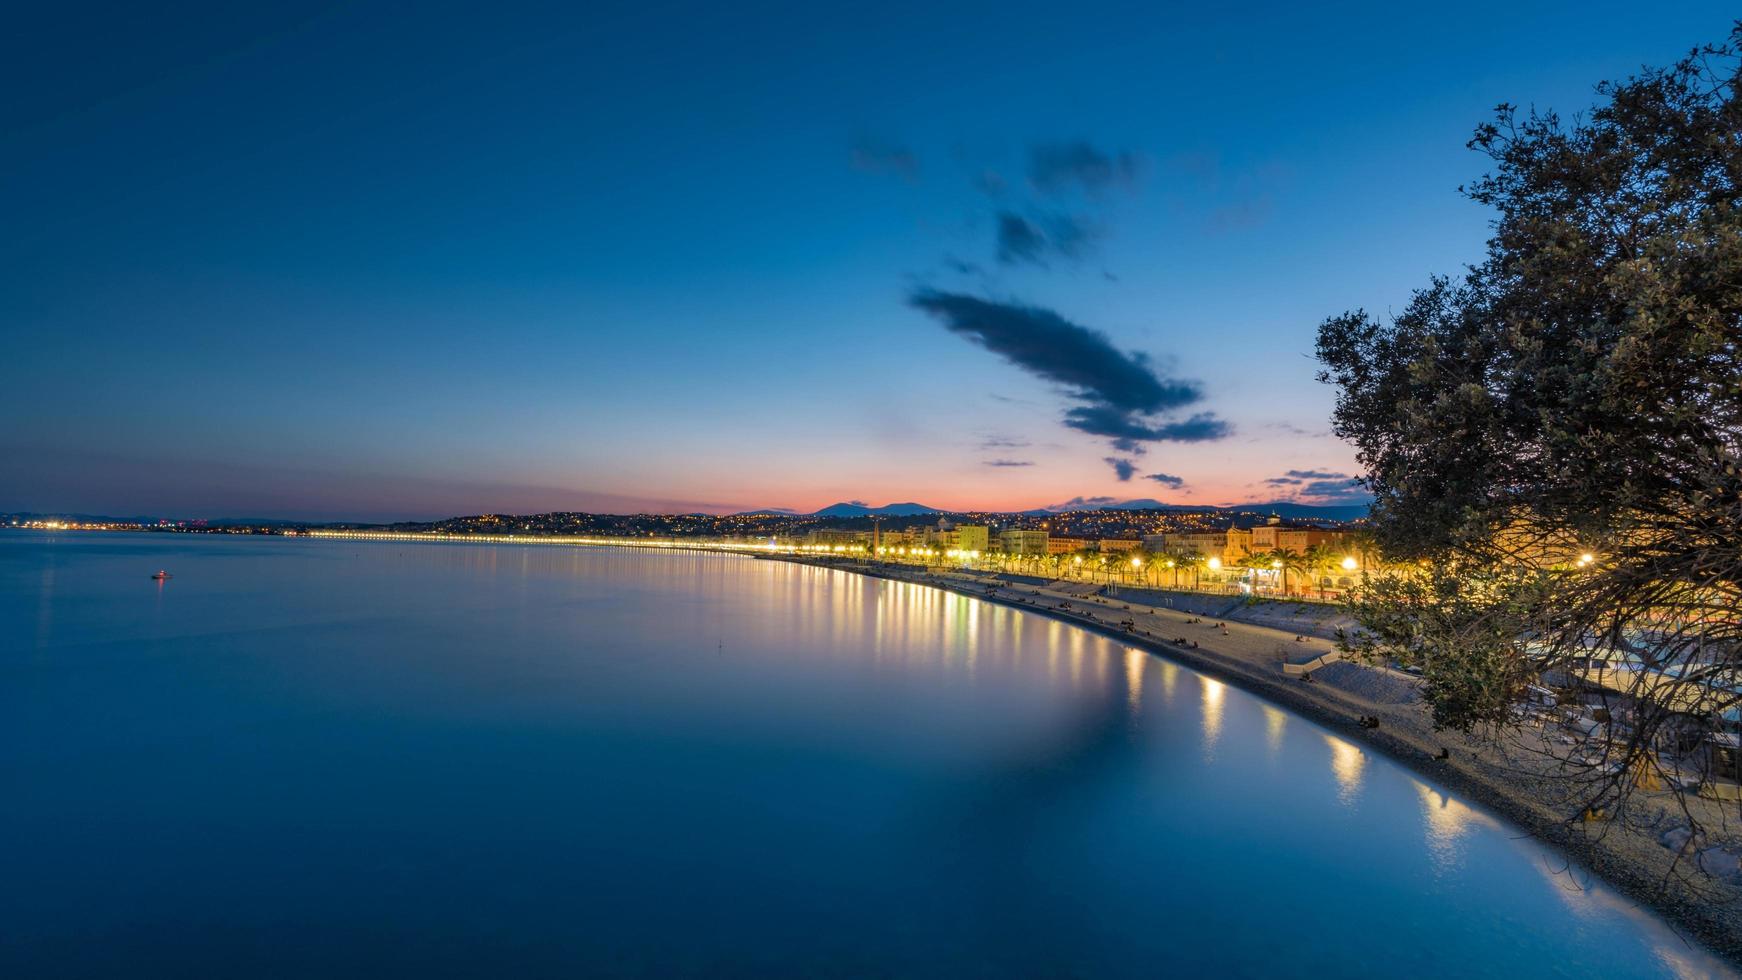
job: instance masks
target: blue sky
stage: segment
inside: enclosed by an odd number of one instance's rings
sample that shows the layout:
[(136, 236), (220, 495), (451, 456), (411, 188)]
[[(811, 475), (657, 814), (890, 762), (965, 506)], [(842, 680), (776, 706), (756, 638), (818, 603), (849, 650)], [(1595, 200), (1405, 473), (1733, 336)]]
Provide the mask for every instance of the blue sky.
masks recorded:
[[(1397, 309), (1414, 287), (1479, 258), (1488, 215), (1456, 194), (1484, 165), (1463, 143), (1500, 101), (1575, 111), (1591, 103), (1593, 85), (1724, 37), (1732, 14), (1715, 4), (1474, 5), (1438, 12), (1387, 5), (863, 5), (623, 5), (226, 6), (25, 11), (4, 44), (0, 264), (0, 509), (377, 518), (504, 510), (813, 508), (842, 499), (915, 500), (943, 507), (1027, 507), (1098, 495), (1226, 504), (1336, 488), (1285, 482), (1287, 471), (1355, 474), (1353, 452), (1327, 434), (1332, 393), (1312, 380), (1316, 323), (1348, 308)], [(1206, 413), (1223, 424), (1221, 439), (1143, 441), (1132, 453), (1062, 421), (1093, 394), (1004, 356), (911, 302), (923, 290), (1054, 314), (1197, 396), (1139, 419), (1162, 424)], [(1000, 214), (1063, 241), (999, 261)], [(1107, 161), (1048, 181), (1036, 160)]]

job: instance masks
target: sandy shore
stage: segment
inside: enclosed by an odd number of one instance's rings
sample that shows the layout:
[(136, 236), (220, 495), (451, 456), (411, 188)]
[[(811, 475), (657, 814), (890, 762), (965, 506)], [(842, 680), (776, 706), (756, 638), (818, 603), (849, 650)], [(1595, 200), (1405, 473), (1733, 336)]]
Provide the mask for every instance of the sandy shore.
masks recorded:
[[(1109, 635), (1228, 682), (1299, 713), (1349, 739), (1364, 743), (1464, 797), (1478, 802), (1580, 860), (1609, 883), (1738, 966), (1742, 966), (1742, 888), (1682, 866), (1680, 874), (1671, 874), (1676, 853), (1660, 843), (1659, 835), (1680, 817), (1671, 794), (1653, 794), (1639, 801), (1638, 827), (1570, 821), (1565, 782), (1490, 745), (1433, 730), (1426, 709), (1408, 695), (1413, 680), (1395, 672), (1344, 664), (1324, 668), (1335, 679), (1310, 682), (1284, 673), (1284, 662), (1301, 662), (1335, 647), (1328, 639), (1236, 621), (1237, 611), (1216, 619), (1136, 602), (1071, 595), (1036, 585), (960, 573), (933, 574), (903, 566), (874, 566), (798, 556), (776, 556), (788, 560), (938, 587), (1067, 621)], [(1719, 807), (1694, 799), (1692, 805), (1710, 810), (1702, 819), (1715, 829), (1725, 826)], [(1361, 726), (1362, 717), (1378, 718), (1377, 729)]]

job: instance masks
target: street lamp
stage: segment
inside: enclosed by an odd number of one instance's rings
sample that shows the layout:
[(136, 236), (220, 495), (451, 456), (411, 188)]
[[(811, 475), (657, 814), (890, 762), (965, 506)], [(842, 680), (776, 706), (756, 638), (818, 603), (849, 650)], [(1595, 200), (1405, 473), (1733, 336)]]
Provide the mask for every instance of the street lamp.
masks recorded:
[(1344, 570), (1351, 571), (1355, 570), (1358, 566), (1357, 560), (1352, 556), (1345, 556), (1341, 562), (1341, 566)]

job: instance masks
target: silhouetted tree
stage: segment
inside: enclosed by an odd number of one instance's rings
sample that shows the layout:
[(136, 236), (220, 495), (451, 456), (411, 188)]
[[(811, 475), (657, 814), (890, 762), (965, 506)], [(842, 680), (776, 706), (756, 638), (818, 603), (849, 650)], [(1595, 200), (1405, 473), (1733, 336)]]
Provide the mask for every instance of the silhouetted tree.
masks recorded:
[[(1633, 678), (1629, 724), (1612, 728), (1604, 763), (1660, 765), (1653, 743), (1671, 718), (1715, 723), (1742, 698), (1742, 495), (1742, 102), (1738, 102), (1740, 25), (1725, 46), (1700, 48), (1672, 67), (1598, 86), (1599, 105), (1575, 122), (1503, 105), (1469, 144), (1491, 158), (1494, 169), (1465, 192), (1498, 212), (1485, 259), (1459, 278), (1436, 278), (1388, 322), (1357, 311), (1325, 320), (1317, 336), (1322, 379), (1339, 387), (1334, 430), (1356, 446), (1375, 500), (1371, 530), (1386, 560), (1421, 565), (1415, 579), (1375, 578), (1356, 589), (1350, 607), (1367, 631), (1357, 651), (1420, 666), (1436, 723), (1462, 731), (1505, 721), (1524, 685), (1547, 669), (1589, 679), (1592, 655), (1623, 658)], [(1594, 777), (1585, 804), (1606, 808), (1625, 802), (1633, 780)]]

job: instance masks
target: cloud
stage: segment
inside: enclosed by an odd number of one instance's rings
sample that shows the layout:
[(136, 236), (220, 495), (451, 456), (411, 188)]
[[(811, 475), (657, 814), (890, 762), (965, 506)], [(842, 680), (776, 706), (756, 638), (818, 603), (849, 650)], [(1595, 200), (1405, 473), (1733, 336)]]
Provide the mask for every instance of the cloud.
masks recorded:
[(1071, 398), (1083, 403), (1066, 410), (1064, 425), (1115, 441), (1113, 446), (1129, 453), (1136, 443), (1162, 441), (1195, 442), (1221, 439), (1231, 432), (1227, 423), (1205, 411), (1178, 422), (1155, 418), (1193, 404), (1204, 398), (1199, 382), (1160, 376), (1145, 355), (1120, 352), (1104, 334), (1070, 321), (1047, 309), (924, 289), (909, 297), (909, 304), (940, 319), (947, 330), (963, 336), (1035, 376), (1063, 387)]
[(1361, 484), (1357, 478), (1345, 473), (1322, 470), (1285, 470), (1285, 475), (1264, 480), (1263, 485), (1278, 487), (1289, 487), (1286, 498), (1305, 503), (1328, 504), (1355, 503), (1370, 503), (1374, 497)]
[(1145, 479), (1154, 481), (1174, 489), (1179, 489), (1183, 487), (1186, 481), (1181, 477), (1164, 473), (1153, 473), (1145, 475)]
[(1362, 503), (1371, 502), (1374, 498), (1357, 480), (1351, 478), (1341, 480), (1309, 482), (1302, 487), (1300, 493), (1301, 497), (1327, 503), (1341, 502), (1354, 503)]
[(1092, 193), (1098, 193), (1115, 186), (1132, 186), (1138, 181), (1142, 167), (1141, 157), (1129, 152), (1106, 153), (1083, 141), (1040, 143), (1030, 148), (1029, 181), (1036, 190), (1044, 194), (1055, 195), (1076, 188)]
[(999, 262), (1006, 265), (1027, 262), (1042, 264), (1049, 245), (1044, 233), (1027, 219), (1010, 212), (1000, 212), (997, 217), (996, 256)]
[(1062, 511), (1103, 506), (1118, 502), (1119, 498), (1104, 496), (1087, 497), (1077, 496), (1068, 501), (1042, 508), (1049, 511)]
[(1301, 437), (1321, 438), (1331, 434), (1325, 431), (1312, 431), (1289, 422), (1281, 421), (1262, 423), (1260, 427)]
[(1203, 397), (1196, 382), (1159, 378), (1143, 355), (1129, 355), (1115, 349), (1105, 335), (1067, 320), (1052, 311), (1041, 308), (987, 301), (965, 295), (923, 290), (912, 295), (910, 304), (943, 320), (946, 328), (975, 342), (1026, 371), (1066, 387), (1079, 399), (1101, 404), (1119, 412), (1150, 413), (1183, 407)]
[(1036, 465), (1031, 461), (1024, 461), (999, 459), (986, 461), (982, 464), (989, 467), (1004, 468), (1029, 467)]
[(1001, 211), (997, 214), (996, 249), (995, 254), (998, 262), (1005, 265), (1028, 263), (1045, 267), (1051, 255), (1073, 260), (1081, 258), (1100, 234), (1087, 219), (1068, 215), (1053, 215), (1035, 221), (1010, 211)]
[(905, 146), (891, 145), (862, 140), (853, 146), (850, 157), (853, 168), (862, 172), (874, 174), (892, 174), (911, 181), (918, 179), (919, 165), (916, 155)]
[(999, 435), (988, 435), (979, 445), (981, 449), (1010, 448), (1023, 448), (1031, 445), (1029, 440)]
[(1111, 466), (1120, 482), (1129, 482), (1132, 478), (1136, 471), (1135, 461), (1116, 457), (1107, 457), (1103, 460)]
[(1229, 424), (1210, 413), (1198, 413), (1183, 421), (1158, 424), (1151, 423), (1131, 413), (1104, 406), (1085, 406), (1068, 409), (1063, 424), (1090, 434), (1111, 437), (1116, 449), (1140, 441), (1163, 441), (1186, 442), (1212, 441), (1227, 437), (1232, 431)]

